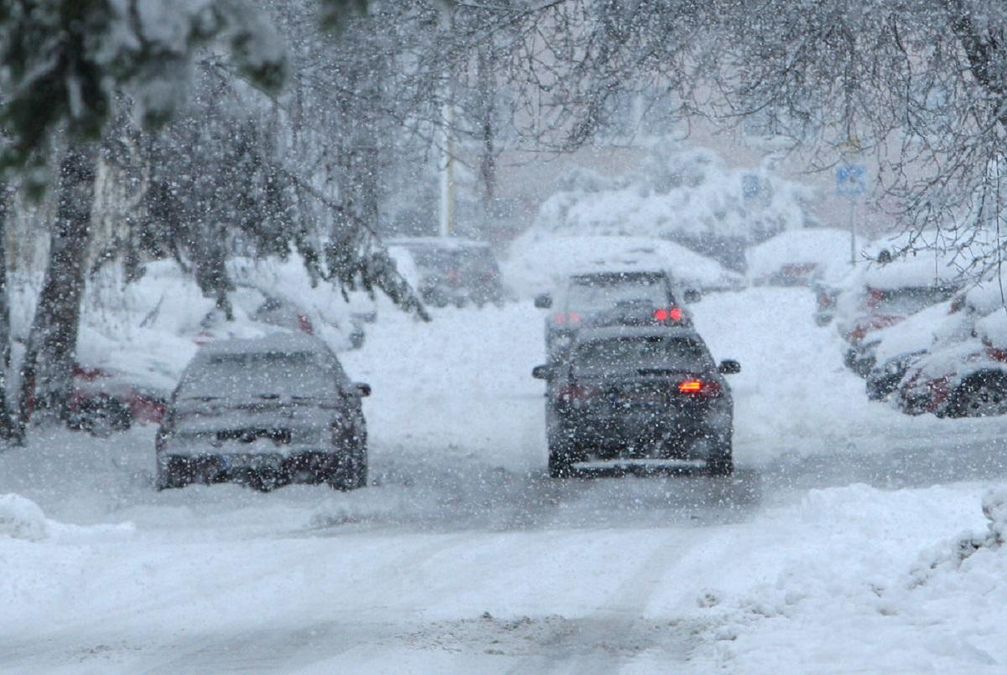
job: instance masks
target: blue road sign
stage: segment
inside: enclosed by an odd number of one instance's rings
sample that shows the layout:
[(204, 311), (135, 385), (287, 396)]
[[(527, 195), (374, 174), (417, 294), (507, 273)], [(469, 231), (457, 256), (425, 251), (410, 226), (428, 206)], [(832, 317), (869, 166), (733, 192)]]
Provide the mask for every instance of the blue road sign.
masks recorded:
[(867, 173), (866, 166), (862, 164), (843, 164), (836, 167), (836, 190), (837, 194), (849, 197), (856, 197), (865, 194), (867, 190)]

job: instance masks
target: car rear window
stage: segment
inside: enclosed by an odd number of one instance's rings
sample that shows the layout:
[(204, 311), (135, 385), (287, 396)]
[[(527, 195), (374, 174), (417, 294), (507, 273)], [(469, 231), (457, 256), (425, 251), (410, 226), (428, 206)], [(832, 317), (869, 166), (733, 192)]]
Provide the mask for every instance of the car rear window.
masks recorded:
[(179, 391), (179, 398), (236, 398), (241, 399), (271, 397), (307, 397), (330, 396), (336, 391), (338, 371), (320, 355), (307, 352), (282, 353), (270, 352), (236, 353), (214, 354), (196, 360), (184, 374)]
[(655, 277), (631, 278), (624, 280), (609, 277), (600, 282), (589, 278), (571, 280), (566, 299), (568, 310), (582, 312), (603, 310), (626, 304), (637, 305), (649, 305), (653, 307), (662, 307), (668, 304), (670, 300), (667, 288), (663, 280)]
[(693, 371), (706, 370), (712, 366), (712, 361), (704, 344), (696, 339), (687, 337), (645, 336), (617, 338), (591, 341), (577, 346), (574, 358), (574, 370), (583, 374), (602, 374), (644, 369), (665, 369), (677, 371)]

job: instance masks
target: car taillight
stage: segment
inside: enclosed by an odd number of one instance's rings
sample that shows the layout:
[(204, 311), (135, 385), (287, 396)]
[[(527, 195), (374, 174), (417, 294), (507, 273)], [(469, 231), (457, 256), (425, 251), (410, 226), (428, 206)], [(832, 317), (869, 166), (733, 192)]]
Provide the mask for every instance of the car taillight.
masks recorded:
[(570, 385), (560, 390), (557, 395), (558, 400), (563, 403), (573, 403), (585, 401), (594, 397), (597, 392), (596, 388), (579, 385)]
[(555, 326), (563, 326), (576, 327), (580, 325), (582, 318), (580, 314), (575, 312), (568, 313), (556, 313), (552, 319)]
[(313, 335), (314, 333), (312, 324), (310, 320), (307, 315), (300, 313), (298, 315), (298, 320), (299, 330), (309, 335)]
[(672, 323), (680, 323), (682, 320), (684, 315), (682, 309), (678, 307), (672, 307), (667, 309), (662, 308), (655, 310), (653, 316), (656, 321), (663, 323), (671, 322)]
[(715, 397), (721, 394), (721, 386), (716, 382), (697, 379), (690, 379), (679, 383), (678, 388), (679, 393), (690, 396), (699, 397)]

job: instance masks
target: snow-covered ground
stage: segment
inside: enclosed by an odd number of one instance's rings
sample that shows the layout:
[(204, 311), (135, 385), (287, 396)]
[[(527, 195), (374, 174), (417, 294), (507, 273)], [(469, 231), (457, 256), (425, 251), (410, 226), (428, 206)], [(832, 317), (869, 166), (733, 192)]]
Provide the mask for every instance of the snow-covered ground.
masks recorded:
[[(1007, 551), (998, 548), (981, 507), (984, 495), (1007, 482), (1005, 421), (910, 418), (866, 399), (861, 381), (842, 367), (839, 337), (812, 322), (813, 298), (806, 289), (758, 288), (706, 297), (692, 309), (717, 358), (737, 358), (744, 370), (735, 377), (737, 478), (728, 482), (687, 475), (551, 480), (546, 477), (541, 384), (528, 374), (542, 359), (542, 315), (527, 302), (498, 309), (441, 310), (430, 325), (384, 310), (362, 350), (341, 355), (348, 373), (375, 389), (365, 404), (371, 443), (371, 487), (344, 495), (324, 487), (295, 486), (263, 494), (231, 485), (154, 492), (151, 427), (102, 440), (68, 432), (38, 432), (28, 447), (0, 453), (0, 668), (7, 672), (266, 671), (303, 672), (788, 672), (1004, 672), (1007, 660)], [(1004, 513), (991, 510), (1002, 535)], [(978, 543), (960, 548), (962, 536)]]

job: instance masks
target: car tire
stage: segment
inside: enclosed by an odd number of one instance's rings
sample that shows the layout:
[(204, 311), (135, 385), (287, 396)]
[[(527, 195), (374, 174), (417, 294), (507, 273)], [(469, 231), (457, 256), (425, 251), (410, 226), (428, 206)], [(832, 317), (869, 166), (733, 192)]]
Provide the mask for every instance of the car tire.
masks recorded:
[(548, 462), (548, 470), (550, 477), (560, 479), (572, 477), (577, 473), (572, 464), (583, 459), (584, 453), (570, 441), (557, 439), (549, 441)]
[(571, 477), (574, 473), (572, 457), (566, 451), (557, 449), (550, 449), (548, 460), (548, 470), (550, 478), (559, 479), (563, 479)]
[(720, 477), (725, 477), (733, 475), (734, 471), (734, 467), (732, 443), (730, 439), (720, 439), (715, 445), (714, 449), (708, 457), (706, 464), (707, 473), (711, 476)]
[(1007, 374), (999, 371), (988, 371), (978, 373), (964, 380), (954, 391), (947, 406), (943, 411), (947, 417), (977, 417), (1007, 414)]
[(157, 491), (162, 491), (168, 489), (174, 489), (186, 487), (191, 481), (187, 477), (183, 477), (177, 469), (173, 468), (175, 462), (169, 461), (167, 466), (162, 467), (159, 461), (155, 474), (155, 483)]
[(113, 433), (129, 430), (132, 423), (132, 415), (129, 407), (113, 397), (102, 396), (84, 402), (79, 410), (72, 415), (68, 421), (68, 426), (72, 429), (87, 432), (96, 437), (107, 437)]
[(335, 467), (326, 479), (327, 484), (334, 489), (345, 491), (366, 487), (367, 483), (368, 470), (366, 458), (350, 455), (344, 455), (339, 458)]
[(251, 472), (248, 477), (248, 486), (260, 492), (270, 492), (283, 484), (282, 476), (277, 470), (270, 468), (261, 468)]

